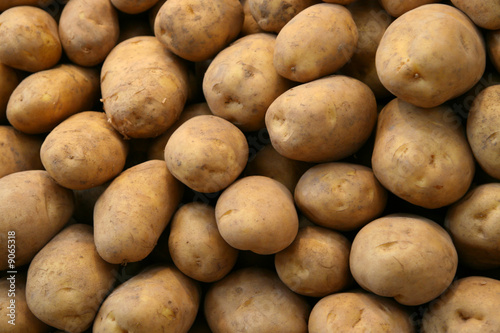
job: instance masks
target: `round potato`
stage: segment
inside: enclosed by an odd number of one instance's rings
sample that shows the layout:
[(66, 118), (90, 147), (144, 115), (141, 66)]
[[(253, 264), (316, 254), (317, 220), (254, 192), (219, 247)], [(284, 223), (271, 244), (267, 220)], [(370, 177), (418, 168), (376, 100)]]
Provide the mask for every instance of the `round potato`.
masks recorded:
[(43, 137), (37, 136), (31, 136), (20, 132), (11, 126), (0, 126), (0, 178), (6, 175), (16, 172), (28, 170), (39, 170), (43, 168), (40, 157), (40, 149), (43, 142)]
[(420, 305), (430, 301), (439, 296), (452, 282), (456, 272), (458, 263), (457, 253), (449, 234), (438, 224), (428, 219), (414, 215), (393, 214), (379, 218), (365, 225), (356, 235), (352, 243), (350, 255), (350, 269), (355, 280), (362, 288), (380, 296), (392, 297), (398, 302), (404, 305)]
[(138, 14), (146, 11), (153, 7), (159, 0), (110, 0), (114, 7), (115, 7), (122, 12), (129, 14)]
[(439, 0), (379, 0), (379, 2), (383, 7), (390, 15), (394, 17), (398, 17), (407, 12), (423, 5), (439, 2)]
[(42, 9), (30, 6), (18, 6), (7, 9), (0, 14), (0, 39), (2, 42), (0, 45), (0, 62), (8, 66), (28, 72), (35, 72), (47, 69), (53, 66), (60, 60), (62, 53), (62, 48), (59, 37), (57, 23), (51, 15)]
[(367, 85), (356, 79), (340, 75), (336, 75), (315, 80), (290, 89), (275, 99), (266, 112), (265, 121), (272, 145), (281, 155), (291, 159), (309, 162), (323, 162), (339, 160), (356, 152), (368, 139), (375, 125), (377, 114), (377, 108), (375, 96)]
[(1, 81), (0, 90), (0, 124), (5, 123), (6, 117), (6, 108), (10, 97), (12, 93), (17, 86), (19, 84), (20, 80), (15, 70), (12, 68), (0, 63), (0, 83)]
[(477, 26), (485, 29), (494, 30), (500, 29), (500, 3), (495, 0), (451, 0), (454, 6), (458, 8), (468, 15), (471, 19)]
[(485, 43), (479, 30), (465, 14), (455, 7), (443, 4), (428, 4), (409, 11), (392, 22), (385, 32), (379, 44), (376, 54), (376, 68), (381, 83), (396, 97), (420, 107), (429, 108), (437, 106), (464, 93), (474, 86), (481, 78), (485, 69), (486, 59)]

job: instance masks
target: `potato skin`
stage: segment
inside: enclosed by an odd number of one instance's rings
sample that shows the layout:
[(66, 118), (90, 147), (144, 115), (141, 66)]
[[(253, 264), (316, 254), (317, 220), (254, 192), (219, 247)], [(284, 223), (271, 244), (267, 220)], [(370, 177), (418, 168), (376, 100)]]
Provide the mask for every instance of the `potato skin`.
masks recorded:
[(110, 0), (114, 7), (115, 7), (122, 12), (129, 14), (138, 14), (146, 11), (154, 6), (159, 0)]
[(98, 100), (99, 92), (99, 71), (94, 68), (86, 68), (71, 64), (61, 64), (50, 69), (31, 74), (20, 83), (13, 92), (7, 106), (7, 117), (12, 126), (22, 132), (29, 134), (38, 134), (47, 133), (68, 117), (78, 112), (90, 110)]
[[(0, 243), (3, 257), (7, 259), (7, 234), (10, 230), (16, 233), (16, 267), (20, 267), (29, 263), (32, 259), (51, 239), (55, 235), (62, 229), (69, 220), (74, 210), (74, 199), (72, 191), (62, 187), (55, 182), (45, 170), (30, 170), (13, 173), (0, 178)], [(7, 270), (7, 260), (1, 260), (0, 265), (0, 270)]]
[(201, 294), (199, 285), (194, 281), (183, 274), (176, 268), (172, 266), (150, 266), (119, 286), (106, 298), (97, 315), (93, 327), (93, 333), (116, 332), (127, 331), (141, 333), (158, 332), (161, 327), (163, 332), (181, 333), (186, 332), (194, 322), (199, 306)]
[(6, 119), (6, 108), (10, 97), (12, 93), (17, 86), (19, 84), (20, 80), (15, 70), (12, 68), (0, 63), (0, 82), (2, 83), (0, 86), (0, 124), (5, 123)]
[(95, 66), (102, 63), (111, 50), (117, 43), (120, 32), (118, 18), (118, 13), (109, 0), (73, 0), (64, 6), (59, 21), (59, 35), (64, 52), (73, 63), (83, 66)]
[(96, 202), (94, 209), (94, 235), (97, 251), (103, 259), (111, 263), (122, 264), (140, 261), (150, 254), (157, 242), (159, 237), (169, 222), (182, 196), (183, 187), (169, 172), (164, 161), (156, 160), (150, 160), (129, 168), (124, 171), (113, 180)]
[(394, 17), (398, 17), (411, 10), (424, 5), (439, 2), (438, 0), (378, 0), (382, 6), (390, 15)]
[(498, 19), (500, 16), (500, 2), (493, 0), (451, 0), (454, 6), (458, 8), (468, 15), (475, 24), (480, 27), (485, 29), (494, 30), (500, 29), (500, 20)]
[(60, 60), (62, 53), (62, 48), (59, 37), (57, 24), (52, 16), (40, 8), (28, 6), (11, 7), (0, 14), (0, 39), (2, 42), (0, 45), (0, 62), (8, 66), (28, 72), (35, 72), (53, 67)]
[(40, 149), (43, 142), (43, 137), (39, 136), (31, 136), (20, 132), (11, 126), (0, 126), (0, 178), (6, 175), (16, 172), (28, 170), (37, 170), (44, 169), (40, 159)]
[(62, 330), (75, 333), (84, 331), (91, 326), (99, 307), (111, 289), (115, 280), (117, 266), (106, 262), (98, 255), (94, 244), (92, 227), (84, 224), (74, 224), (67, 227), (57, 234), (35, 257), (29, 266), (26, 287), (26, 297), (29, 308), (37, 317), (49, 325)]

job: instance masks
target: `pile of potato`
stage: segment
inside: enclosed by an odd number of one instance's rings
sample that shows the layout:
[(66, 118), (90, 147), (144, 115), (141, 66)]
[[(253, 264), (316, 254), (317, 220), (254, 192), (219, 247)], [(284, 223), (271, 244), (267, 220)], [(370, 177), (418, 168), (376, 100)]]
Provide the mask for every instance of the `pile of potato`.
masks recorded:
[(2, 0), (0, 7), (0, 315), (0, 332), (312, 332), (500, 332), (500, 7), (497, 0), (67, 0)]

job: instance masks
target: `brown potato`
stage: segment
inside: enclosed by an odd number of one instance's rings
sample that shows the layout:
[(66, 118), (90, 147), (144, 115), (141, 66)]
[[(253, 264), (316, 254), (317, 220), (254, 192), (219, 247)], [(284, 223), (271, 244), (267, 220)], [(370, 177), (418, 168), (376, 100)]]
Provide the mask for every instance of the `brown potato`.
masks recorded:
[(6, 119), (6, 108), (10, 97), (12, 93), (19, 83), (20, 79), (14, 69), (0, 63), (0, 124), (5, 123)]
[(394, 17), (398, 17), (407, 12), (418, 7), (428, 4), (439, 2), (439, 0), (378, 0), (383, 7), (390, 15)]
[(114, 7), (123, 12), (129, 14), (138, 14), (146, 11), (153, 7), (159, 0), (110, 0)]
[(40, 159), (40, 149), (43, 142), (43, 137), (37, 136), (31, 136), (20, 132), (11, 126), (0, 126), (0, 178), (6, 175), (16, 172), (28, 170), (35, 170), (44, 169)]
[(458, 8), (468, 15), (475, 24), (479, 27), (487, 29), (492, 30), (500, 29), (500, 3), (495, 0), (451, 0), (454, 6)]

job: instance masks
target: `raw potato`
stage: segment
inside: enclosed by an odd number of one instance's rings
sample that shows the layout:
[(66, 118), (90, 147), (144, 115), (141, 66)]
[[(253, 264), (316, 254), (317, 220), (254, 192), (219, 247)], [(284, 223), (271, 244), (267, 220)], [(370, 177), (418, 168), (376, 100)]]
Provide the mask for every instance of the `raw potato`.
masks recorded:
[(62, 46), (69, 59), (74, 63), (83, 66), (95, 66), (102, 63), (111, 50), (117, 43), (120, 32), (118, 18), (118, 13), (109, 0), (72, 0), (63, 8), (59, 22), (59, 34)]
[(499, 111), (500, 95), (500, 85), (498, 84), (486, 88), (479, 93), (474, 100), (468, 114), (466, 128), (468, 141), (477, 162), (486, 173), (492, 177), (500, 180), (500, 116)]
[(201, 115), (190, 119), (176, 129), (165, 146), (165, 160), (170, 171), (173, 175), (188, 187), (198, 192), (209, 193), (220, 191), (228, 186), (238, 177), (245, 167), (248, 157), (248, 145), (244, 134), (234, 125), (222, 118), (211, 115)]
[(348, 292), (336, 293), (325, 297), (319, 300), (312, 309), (308, 322), (309, 333), (346, 332), (352, 331), (361, 332), (383, 332), (388, 333), (392, 332), (409, 333), (417, 332), (405, 308), (393, 300), (358, 290)]
[(411, 306), (424, 304), (434, 299), (450, 286), (456, 273), (458, 262), (457, 253), (449, 234), (438, 224), (426, 218), (414, 215), (400, 214), (394, 214), (379, 218), (365, 225), (356, 235), (352, 243), (350, 255), (350, 269), (355, 280), (362, 288), (379, 296), (392, 297), (401, 304)]
[(146, 11), (154, 6), (159, 0), (110, 0), (114, 7), (115, 7), (122, 12), (129, 14), (138, 14)]
[(204, 311), (209, 327), (213, 333), (234, 332), (274, 332), (307, 333), (307, 319), (311, 308), (304, 299), (287, 288), (279, 279), (275, 272), (260, 268), (252, 267), (238, 270), (232, 273), (221, 280), (211, 285), (205, 297), (204, 306)]
[(475, 24), (479, 27), (491, 30), (495, 30), (500, 29), (500, 3), (495, 0), (451, 0), (454, 6), (458, 8), (468, 15)]
[(500, 306), (500, 281), (496, 279), (479, 276), (469, 276), (456, 280), (446, 292), (430, 304), (422, 319), (422, 333), (428, 333), (433, 332), (437, 333), (454, 332), (497, 332), (500, 325), (500, 318), (497, 311)]
[(489, 183), (480, 185), (474, 188), (461, 200), (450, 207), (447, 211), (445, 222), (445, 227), (449, 232), (453, 240), (459, 256), (461, 264), (477, 269), (486, 269), (500, 267), (500, 248), (499, 244), (500, 234), (500, 224), (498, 223), (500, 216), (500, 183)]
[(420, 107), (429, 108), (437, 106), (466, 92), (476, 84), (481, 78), (485, 69), (486, 59), (485, 43), (479, 30), (465, 14), (453, 6), (441, 4), (430, 4), (416, 8), (397, 18), (386, 30), (379, 44), (376, 55), (376, 69), (381, 82), (392, 94), (401, 99)]
[(273, 147), (282, 155), (291, 159), (309, 162), (323, 162), (339, 160), (349, 156), (359, 150), (369, 137), (375, 125), (377, 114), (377, 107), (374, 94), (367, 85), (358, 80), (346, 76), (337, 75), (319, 79), (291, 88), (274, 100), (267, 112), (265, 118), (266, 125)]
[(244, 20), (243, 25), (240, 32), (240, 36), (244, 36), (249, 35), (255, 33), (260, 33), (265, 32), (259, 25), (253, 16), (250, 10), (250, 1), (252, 0), (240, 0), (241, 3), (243, 8), (244, 14)]
[(99, 307), (114, 284), (117, 271), (117, 267), (106, 262), (99, 256), (95, 248), (92, 227), (84, 224), (74, 224), (67, 227), (57, 234), (35, 257), (29, 266), (26, 287), (26, 298), (28, 306), (35, 316), (52, 327), (73, 333), (83, 332), (91, 326)]
[(221, 235), (229, 245), (240, 250), (249, 250), (258, 254), (274, 254), (284, 249), (292, 243), (298, 233), (298, 217), (290, 191), (281, 183), (273, 179), (262, 176), (248, 176), (238, 180), (225, 189), (218, 199), (215, 208), (217, 224)]
[(167, 47), (170, 51), (184, 59), (195, 62), (211, 59), (239, 35), (243, 25), (244, 17), (243, 7), (239, 0), (214, 0), (209, 2), (201, 0), (167, 0), (160, 9), (155, 19), (154, 32), (159, 41)]
[(7, 117), (12, 126), (22, 132), (29, 134), (36, 134), (47, 133), (68, 117), (79, 112), (91, 110), (98, 100), (99, 92), (99, 71), (94, 68), (87, 68), (72, 64), (61, 64), (50, 69), (31, 74), (20, 83), (13, 92), (7, 106)]
[(60, 186), (43, 170), (29, 170), (14, 173), (0, 178), (0, 242), (1, 254), (5, 259), (0, 262), (0, 270), (8, 269), (8, 241), (7, 236), (9, 232), (15, 232), (15, 266), (20, 267), (29, 263), (33, 258), (66, 224), (70, 219), (74, 210), (74, 199), (72, 191)]
[(349, 255), (351, 243), (345, 236), (338, 232), (317, 226), (307, 226), (300, 229), (295, 239), (290, 246), (275, 255), (275, 265), (278, 276), (284, 284), (293, 291), (304, 296), (317, 297), (322, 297), (337, 292), (348, 287), (352, 281), (352, 277), (349, 268)]
[(0, 62), (8, 66), (28, 72), (35, 72), (47, 69), (55, 65), (60, 60), (62, 53), (62, 49), (58, 33), (58, 28), (57, 23), (52, 16), (42, 9), (30, 6), (18, 6), (6, 10), (0, 14), (0, 39), (2, 42), (0, 45)]
[(124, 171), (113, 180), (96, 202), (94, 209), (94, 235), (97, 251), (103, 259), (111, 263), (122, 264), (140, 261), (150, 254), (157, 242), (159, 237), (169, 222), (182, 197), (183, 189), (182, 185), (170, 174), (164, 161), (156, 160), (150, 160), (129, 168)]
[(399, 99), (394, 99), (383, 108), (379, 115), (372, 158), (372, 166), (375, 176), (385, 188), (401, 198), (415, 205), (430, 209), (443, 207), (457, 201), (467, 192), (474, 176), (475, 162), (459, 118), (450, 107), (445, 105), (428, 109), (420, 108)]
[(128, 144), (111, 125), (107, 120), (105, 113), (94, 111), (84, 111), (76, 114), (63, 121), (48, 134), (42, 145), (40, 153), (42, 163), (45, 169), (56, 182), (65, 187), (75, 190), (81, 190), (98, 186), (110, 180), (120, 173), (125, 165), (128, 149)]
[(6, 117), (6, 108), (10, 97), (12, 93), (21, 80), (14, 69), (0, 63), (0, 120), (0, 124), (5, 123)]
[(486, 36), (487, 48), (489, 58), (498, 72), (500, 72), (500, 29), (498, 30), (490, 31), (486, 32)]
[(142, 333), (159, 332), (160, 328), (162, 332), (181, 333), (187, 332), (195, 320), (199, 307), (201, 294), (199, 285), (194, 281), (183, 274), (176, 268), (172, 266), (150, 266), (115, 289), (106, 299), (100, 309), (93, 326), (93, 333), (118, 332), (129, 332)]
[(405, 13), (423, 5), (439, 2), (439, 0), (378, 0), (382, 6), (390, 15), (394, 17), (398, 17)]
[(186, 63), (164, 48), (162, 44), (153, 36), (140, 36), (128, 39), (116, 46), (107, 57), (103, 64), (101, 72), (101, 87), (103, 106), (110, 122), (123, 136), (133, 138), (149, 138), (158, 136), (167, 130), (178, 118), (185, 105), (188, 95), (188, 81)]
[(31, 136), (20, 132), (11, 126), (0, 126), (0, 178), (9, 174), (16, 172), (28, 170), (37, 170), (44, 169), (40, 159), (40, 149), (43, 142), (43, 137), (37, 136)]
[(276, 36), (268, 33), (258, 33), (240, 38), (217, 54), (208, 67), (204, 75), (202, 88), (205, 98), (213, 114), (221, 117), (231, 122), (245, 132), (256, 131), (265, 128), (265, 114), (270, 104), (280, 95), (292, 87), (292, 83), (278, 74), (273, 64), (273, 57), (276, 41)]
[(227, 243), (221, 236), (217, 227), (214, 207), (198, 202), (191, 202), (184, 205), (176, 211), (170, 226), (170, 232), (168, 241), (170, 254), (175, 265), (186, 275), (196, 280), (203, 282), (213, 282), (219, 280), (228, 274), (235, 264), (239, 251), (231, 247)]
[(315, 165), (305, 172), (300, 179), (295, 189), (294, 198), (299, 209), (307, 218), (318, 225), (337, 230), (348, 231), (357, 229), (381, 215), (386, 206), (387, 198), (387, 192), (375, 177), (372, 170), (365, 166), (348, 163), (333, 162)]
[(354, 53), (358, 40), (358, 30), (350, 12), (344, 6), (335, 4), (321, 3), (309, 7), (300, 12), (281, 29), (276, 38), (273, 60), (274, 66), (279, 74), (291, 80), (303, 83), (311, 81), (327, 75), (333, 74), (348, 62)]

